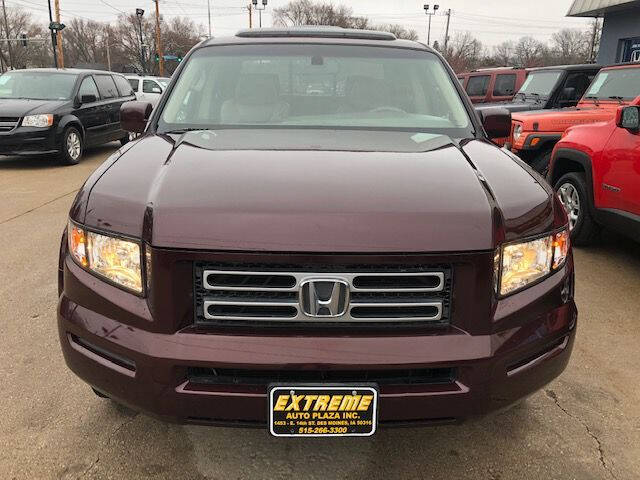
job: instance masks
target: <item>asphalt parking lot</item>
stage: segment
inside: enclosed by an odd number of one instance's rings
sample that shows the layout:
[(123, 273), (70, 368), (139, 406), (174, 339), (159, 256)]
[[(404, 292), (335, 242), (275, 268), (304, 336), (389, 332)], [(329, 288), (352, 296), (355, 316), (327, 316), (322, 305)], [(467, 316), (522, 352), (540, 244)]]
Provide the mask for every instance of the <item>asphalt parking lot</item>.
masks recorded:
[(580, 314), (577, 340), (571, 361), (563, 376), (512, 410), (459, 425), (425, 428), (381, 430), (370, 439), (273, 439), (266, 431), (169, 425), (133, 412), (96, 397), (89, 388), (66, 369), (59, 347), (55, 320), (57, 251), (71, 201), (86, 177), (118, 146), (114, 144), (90, 151), (80, 166), (60, 167), (46, 159), (0, 158), (0, 324), (2, 331), (0, 357), (0, 479), (151, 478), (166, 479), (283, 478), (530, 479), (640, 479), (640, 245), (615, 236), (605, 236), (600, 246), (576, 250), (577, 301)]

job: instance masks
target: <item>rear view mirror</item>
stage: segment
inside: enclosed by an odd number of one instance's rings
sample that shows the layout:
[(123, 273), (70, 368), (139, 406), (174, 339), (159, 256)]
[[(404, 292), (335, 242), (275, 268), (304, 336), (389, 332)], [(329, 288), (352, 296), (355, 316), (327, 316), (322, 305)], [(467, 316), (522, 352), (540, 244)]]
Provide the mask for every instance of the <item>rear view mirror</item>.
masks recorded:
[(122, 128), (126, 131), (134, 133), (143, 133), (145, 129), (153, 108), (150, 102), (130, 101), (122, 104), (120, 111), (120, 119)]
[(489, 108), (484, 108), (477, 111), (480, 117), (483, 126), (490, 139), (508, 137), (511, 132), (511, 113), (506, 109), (498, 107), (493, 107)]
[(640, 106), (627, 106), (618, 109), (616, 117), (616, 123), (618, 127), (624, 128), (631, 131), (636, 131), (640, 130)]

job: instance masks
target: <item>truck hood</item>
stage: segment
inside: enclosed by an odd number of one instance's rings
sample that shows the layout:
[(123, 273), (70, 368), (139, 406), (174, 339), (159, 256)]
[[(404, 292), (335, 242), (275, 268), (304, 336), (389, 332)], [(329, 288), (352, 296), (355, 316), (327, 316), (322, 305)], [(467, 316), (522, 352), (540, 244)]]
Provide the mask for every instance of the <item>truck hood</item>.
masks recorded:
[[(598, 105), (591, 103), (582, 103), (576, 107), (516, 113), (512, 117), (512, 121), (523, 123), (523, 130), (527, 131), (552, 132), (561, 132), (570, 126), (583, 124), (587, 124), (605, 121), (614, 117), (620, 104), (608, 102), (603, 102)], [(537, 122), (537, 129), (532, 125)]]
[(19, 99), (0, 99), (0, 116), (7, 117), (22, 117), (31, 114), (50, 114), (55, 113), (57, 109), (69, 102), (68, 100), (62, 101)]
[(543, 180), (521, 167), (513, 157), (485, 141), (471, 140), (458, 146), (447, 137), (403, 132), (350, 132), (270, 131), (267, 135), (243, 130), (225, 130), (212, 133), (197, 133), (180, 136), (146, 136), (101, 172), (97, 183), (86, 186), (75, 202), (84, 202), (86, 209), (72, 207), (74, 218), (92, 227), (141, 238), (157, 247), (220, 250), (299, 252), (445, 252), (493, 249), (502, 240), (549, 230), (553, 221), (552, 194), (540, 185)]
[(480, 106), (476, 106), (475, 109), (479, 111), (490, 108), (500, 107), (505, 109), (512, 113), (536, 110), (540, 110), (544, 108), (546, 102), (524, 102), (520, 101), (516, 102), (515, 101), (511, 102), (500, 102), (483, 104)]

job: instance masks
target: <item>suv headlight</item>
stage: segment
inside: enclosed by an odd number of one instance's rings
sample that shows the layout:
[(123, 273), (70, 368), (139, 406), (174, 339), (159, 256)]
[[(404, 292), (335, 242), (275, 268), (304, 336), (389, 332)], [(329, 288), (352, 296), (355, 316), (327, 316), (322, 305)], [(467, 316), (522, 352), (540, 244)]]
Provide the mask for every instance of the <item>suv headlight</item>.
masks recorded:
[(22, 121), (22, 127), (32, 127), (45, 128), (49, 127), (53, 125), (53, 115), (49, 114), (42, 114), (38, 115), (33, 115), (25, 116)]
[(521, 124), (517, 124), (514, 128), (513, 134), (513, 138), (514, 142), (517, 142), (521, 136), (522, 134), (522, 126)]
[(143, 291), (142, 282), (141, 259), (141, 246), (139, 242), (115, 237), (86, 230), (69, 220), (68, 227), (68, 244), (71, 255), (80, 266), (126, 289), (139, 294)]
[(495, 269), (497, 276), (496, 289), (502, 297), (520, 290), (546, 277), (564, 265), (569, 249), (569, 232), (567, 228), (559, 232), (528, 241), (503, 245), (496, 256), (496, 265)]

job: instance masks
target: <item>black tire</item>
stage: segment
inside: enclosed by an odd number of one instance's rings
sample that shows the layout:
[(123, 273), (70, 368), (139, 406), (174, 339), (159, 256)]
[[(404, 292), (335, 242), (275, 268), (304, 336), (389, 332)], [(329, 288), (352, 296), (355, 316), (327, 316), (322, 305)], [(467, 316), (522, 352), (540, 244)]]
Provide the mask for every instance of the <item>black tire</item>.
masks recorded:
[(92, 390), (95, 394), (97, 396), (104, 399), (108, 399), (109, 397), (105, 394), (104, 394), (96, 389), (92, 387)]
[[(583, 172), (572, 172), (564, 175), (555, 183), (554, 189), (558, 194), (570, 218), (570, 227), (573, 221), (571, 232), (571, 239), (574, 244), (580, 246), (584, 246), (592, 244), (597, 238), (600, 231), (600, 227), (592, 216), (590, 209), (591, 199), (590, 199), (585, 176)], [(578, 200), (577, 206), (575, 201), (569, 199), (574, 193)]]
[(125, 136), (120, 139), (121, 146), (123, 146), (130, 142), (131, 140), (131, 136), (128, 132)]
[(530, 166), (537, 172), (541, 174), (544, 178), (548, 171), (552, 154), (552, 150), (547, 150), (549, 151), (542, 152), (538, 155), (530, 162)]
[(82, 136), (80, 132), (77, 128), (71, 126), (66, 128), (63, 133), (61, 140), (61, 148), (59, 154), (59, 160), (64, 165), (74, 165), (78, 164), (84, 152), (84, 145)]

